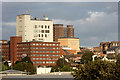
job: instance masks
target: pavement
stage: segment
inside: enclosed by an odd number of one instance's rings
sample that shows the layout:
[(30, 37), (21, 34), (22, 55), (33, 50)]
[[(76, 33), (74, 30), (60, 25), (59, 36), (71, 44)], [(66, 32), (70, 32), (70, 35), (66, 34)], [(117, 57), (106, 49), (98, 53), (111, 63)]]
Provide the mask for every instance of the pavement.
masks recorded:
[(73, 80), (73, 75), (72, 77), (71, 72), (56, 72), (54, 73), (41, 74), (37, 75), (38, 74), (32, 75), (16, 75), (4, 76), (3, 75), (2, 80)]

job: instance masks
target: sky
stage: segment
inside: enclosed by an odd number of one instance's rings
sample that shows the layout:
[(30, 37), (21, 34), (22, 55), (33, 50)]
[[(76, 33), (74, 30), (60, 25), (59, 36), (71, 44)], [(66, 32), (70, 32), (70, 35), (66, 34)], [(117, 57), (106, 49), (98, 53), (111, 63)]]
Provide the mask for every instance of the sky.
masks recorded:
[(118, 3), (116, 2), (3, 2), (2, 5), (2, 39), (7, 40), (9, 40), (10, 35), (11, 36), (15, 36), (16, 34), (16, 17), (17, 15), (27, 13), (27, 12), (31, 14), (32, 17), (37, 17), (41, 19), (44, 14), (46, 14), (48, 18), (54, 22), (56, 24), (64, 24), (64, 26), (69, 25), (73, 25), (74, 27), (74, 35), (80, 39), (80, 46), (88, 47), (92, 47), (99, 46), (100, 42), (107, 41), (118, 41)]

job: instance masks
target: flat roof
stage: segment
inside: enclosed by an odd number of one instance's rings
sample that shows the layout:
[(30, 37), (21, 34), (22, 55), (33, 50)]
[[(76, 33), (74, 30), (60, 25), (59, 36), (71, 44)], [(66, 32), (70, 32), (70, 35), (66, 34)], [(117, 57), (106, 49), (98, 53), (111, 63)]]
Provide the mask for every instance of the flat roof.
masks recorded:
[(76, 37), (60, 37), (57, 39), (67, 38), (76, 39), (80, 39)]

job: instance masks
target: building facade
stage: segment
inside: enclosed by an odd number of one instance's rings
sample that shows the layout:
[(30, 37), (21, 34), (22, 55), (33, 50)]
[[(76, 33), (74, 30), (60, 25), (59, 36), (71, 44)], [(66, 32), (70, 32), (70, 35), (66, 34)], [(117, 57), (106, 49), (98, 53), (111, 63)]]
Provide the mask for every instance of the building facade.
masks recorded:
[(17, 44), (20, 42), (22, 42), (22, 37), (14, 36), (12, 37), (10, 37), (10, 59), (13, 67), (14, 65), (14, 64), (17, 60)]
[(62, 37), (58, 39), (58, 42), (60, 42), (60, 47), (61, 45), (62, 49), (66, 49), (79, 51), (80, 50), (79, 47), (79, 38), (68, 38), (64, 37), (66, 38), (63, 37), (62, 39)]
[(74, 29), (73, 25), (67, 25), (67, 27), (64, 27), (63, 24), (53, 24), (53, 39), (54, 41), (58, 41), (58, 38), (61, 37), (74, 37)]
[(56, 61), (60, 58), (61, 54), (61, 52), (60, 43), (58, 42), (20, 42), (22, 43), (18, 43), (17, 46), (17, 60), (22, 61), (20, 60), (26, 56), (30, 57), (30, 58), (33, 63), (33, 65), (37, 66), (41, 66), (43, 67), (56, 65)]
[(10, 60), (10, 47), (8, 42), (6, 41), (8, 40), (0, 40), (0, 50), (1, 58), (2, 58), (6, 61)]
[(31, 16), (28, 14), (21, 14), (23, 15), (18, 15), (16, 18), (16, 25), (17, 23), (16, 28), (16, 33), (17, 35), (15, 36), (21, 36), (22, 38), (22, 42), (37, 41), (49, 42), (53, 42), (53, 21), (52, 20), (48, 20), (48, 18), (44, 16), (44, 18), (43, 19), (39, 19), (37, 18), (31, 19)]
[(99, 48), (100, 46), (101, 51), (106, 51), (110, 48), (114, 46), (120, 46), (120, 41), (114, 41), (110, 42), (101, 42)]

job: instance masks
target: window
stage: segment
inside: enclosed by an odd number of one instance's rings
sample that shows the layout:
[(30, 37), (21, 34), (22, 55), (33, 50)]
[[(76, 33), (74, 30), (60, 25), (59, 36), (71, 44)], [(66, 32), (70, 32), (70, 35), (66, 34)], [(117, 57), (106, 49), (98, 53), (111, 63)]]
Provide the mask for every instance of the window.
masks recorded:
[(42, 45), (45, 46), (45, 44)]
[(50, 31), (49, 30), (45, 30), (45, 33), (49, 33)]
[(38, 64), (40, 62), (37, 61), (36, 63)]
[(44, 30), (41, 30), (42, 33), (44, 33)]
[(39, 36), (40, 38), (40, 33)]
[(45, 49), (45, 47), (42, 48)]
[(42, 59), (45, 60), (45, 58)]
[(35, 52), (38, 53), (38, 51)]
[(45, 56), (44, 54), (43, 56)]
[(32, 59), (35, 60), (35, 58)]
[(42, 61), (39, 62), (42, 63)]
[(42, 56), (42, 54), (39, 55)]
[(39, 58), (36, 58), (36, 60), (39, 60)]
[(45, 27), (46, 28), (47, 28), (46, 24)]
[(32, 44), (35, 45), (35, 43)]
[(45, 61), (42, 62), (45, 63)]
[(32, 55), (35, 56), (35, 54)]
[(40, 27), (43, 28), (43, 25)]
[(45, 37), (47, 37), (47, 34), (45, 34)]
[(43, 38), (43, 33), (42, 36)]
[(45, 51), (42, 52), (45, 53)]
[(42, 58), (38, 58), (41, 60), (42, 60)]

